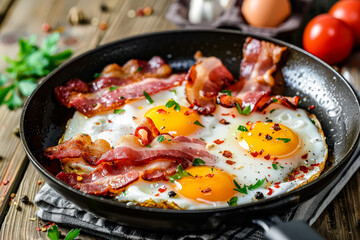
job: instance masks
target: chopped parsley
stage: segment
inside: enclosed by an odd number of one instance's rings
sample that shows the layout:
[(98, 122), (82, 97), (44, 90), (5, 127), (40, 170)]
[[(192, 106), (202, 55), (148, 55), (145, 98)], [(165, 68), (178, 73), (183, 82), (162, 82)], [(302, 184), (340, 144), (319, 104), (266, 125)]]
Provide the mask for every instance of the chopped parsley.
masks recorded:
[(100, 77), (101, 75), (101, 73), (95, 73), (94, 75), (94, 79), (95, 77), (96, 79)]
[(195, 124), (205, 128), (206, 127), (197, 120), (193, 123)]
[(148, 102), (148, 103), (152, 104), (155, 102), (153, 100), (148, 93), (144, 90), (143, 93)]
[(292, 141), (290, 140), (292, 139), (287, 138), (276, 138), (276, 140), (284, 141), (282, 142), (285, 143)]
[(236, 104), (236, 108), (239, 113), (243, 115), (250, 115), (251, 111), (251, 109), (250, 105), (247, 106), (243, 109), (242, 110), (240, 106), (237, 102)]
[(240, 124), (237, 130), (244, 132), (248, 132), (248, 130), (245, 126), (241, 125)]
[(113, 86), (109, 88), (109, 91), (113, 91), (119, 88), (119, 86)]
[(165, 139), (166, 138), (162, 135), (160, 135), (157, 139), (158, 142), (160, 143), (164, 141)]
[(125, 112), (125, 110), (123, 109), (114, 109), (114, 114), (119, 114)]
[(278, 102), (278, 99), (274, 98), (273, 97), (272, 102), (276, 103), (274, 102)]
[(228, 201), (227, 202), (229, 206), (237, 206), (237, 202), (238, 198), (237, 197), (233, 197)]
[(261, 180), (259, 180), (253, 185), (248, 186), (248, 190), (253, 190), (262, 186), (264, 183), (266, 179), (264, 178)]
[(223, 90), (220, 92), (227, 94), (229, 96), (233, 96), (231, 94), (231, 90), (225, 90), (227, 89)]
[(174, 100), (172, 99), (168, 101), (165, 105), (165, 107), (170, 108), (174, 106), (175, 106), (174, 109), (175, 110), (179, 112), (181, 108), (180, 109), (180, 105)]
[(176, 90), (169, 90), (169, 91), (175, 93), (173, 94), (177, 94)]
[(198, 166), (205, 165), (205, 161), (203, 161), (203, 160), (199, 158), (195, 158), (193, 162), (193, 166)]
[(237, 180), (233, 180), (234, 183), (236, 188), (234, 188), (234, 190), (244, 194), (245, 194), (249, 193), (247, 191), (247, 187), (244, 183), (244, 186), (242, 187), (235, 181)]
[(184, 170), (181, 164), (180, 163), (177, 167), (177, 169), (176, 173), (172, 176), (170, 178), (170, 182), (174, 183), (175, 180), (178, 180), (184, 177), (188, 176), (192, 176), (191, 174)]
[[(47, 231), (47, 237), (51, 240), (59, 240), (60, 238), (60, 234), (57, 225), (52, 225)], [(76, 238), (80, 233), (81, 229), (80, 229), (76, 228), (78, 229), (73, 229), (69, 232), (65, 238), (65, 240), (72, 240)]]
[(276, 109), (272, 109), (270, 112), (270, 114), (274, 112)]
[(278, 164), (272, 164), (273, 169), (278, 170)]
[(145, 146), (148, 148), (151, 148), (151, 145), (149, 144)]
[(138, 67), (137, 70), (137, 72), (140, 72), (144, 69), (142, 67)]

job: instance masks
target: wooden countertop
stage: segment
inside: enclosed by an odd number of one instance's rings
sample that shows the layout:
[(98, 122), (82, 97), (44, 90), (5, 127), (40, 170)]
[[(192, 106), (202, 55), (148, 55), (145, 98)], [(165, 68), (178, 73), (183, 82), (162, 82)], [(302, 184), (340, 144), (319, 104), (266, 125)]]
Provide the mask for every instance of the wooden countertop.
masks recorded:
[[(161, 0), (143, 0), (139, 1), (127, 0), (108, 0), (104, 1), (88, 0), (0, 0), (0, 55), (15, 56), (18, 50), (17, 38), (36, 34), (41, 40), (46, 34), (41, 29), (42, 23), (47, 23), (54, 29), (63, 30), (60, 47), (73, 49), (75, 56), (100, 45), (126, 37), (148, 32), (176, 29), (177, 27), (165, 19), (164, 15), (171, 1)], [(0, 110), (0, 216), (1, 229), (0, 233), (1, 239), (46, 239), (46, 232), (36, 231), (36, 227), (41, 227), (45, 224), (35, 217), (37, 208), (34, 204), (23, 204), (20, 200), (20, 196), (27, 195), (32, 201), (43, 183), (38, 184), (38, 180), (43, 180), (26, 158), (20, 139), (14, 133), (19, 124), (21, 110), (11, 111), (1, 105)], [(360, 217), (360, 174), (358, 170), (347, 185), (323, 213), (313, 226), (317, 231), (327, 239), (360, 239), (359, 223)], [(344, 67), (356, 88), (360, 90), (360, 72), (359, 68), (360, 54), (354, 52), (352, 56), (346, 63)], [(92, 20), (91, 24), (71, 26), (66, 19), (69, 9), (74, 6), (79, 6)], [(154, 12), (152, 16), (128, 18), (128, 12), (131, 9), (147, 6), (153, 6)], [(79, 239), (99, 239), (81, 232)], [(100, 6), (101, 1), (109, 7), (109, 11), (105, 12), (101, 11)], [(99, 22), (106, 22), (107, 30), (100, 30), (97, 24)], [(13, 193), (17, 194), (9, 208), (10, 195)], [(5, 65), (4, 61), (0, 60), (0, 71), (4, 71)], [(59, 227), (63, 233), (67, 233), (70, 229)], [(22, 207), (21, 211), (16, 210), (18, 204)]]

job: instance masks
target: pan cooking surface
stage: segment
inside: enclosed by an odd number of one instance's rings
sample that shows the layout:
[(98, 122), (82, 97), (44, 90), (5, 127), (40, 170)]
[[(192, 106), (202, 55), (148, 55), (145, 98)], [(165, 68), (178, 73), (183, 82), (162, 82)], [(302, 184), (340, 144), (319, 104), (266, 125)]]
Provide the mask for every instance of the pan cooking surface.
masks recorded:
[(300, 107), (305, 108), (312, 105), (317, 106), (312, 111), (320, 121), (326, 137), (329, 150), (329, 162), (323, 174), (315, 181), (298, 189), (280, 196), (253, 203), (230, 208), (184, 211), (156, 209), (125, 205), (105, 198), (88, 195), (73, 189), (58, 180), (54, 176), (60, 169), (56, 166), (49, 166), (49, 161), (43, 158), (43, 150), (47, 147), (56, 145), (64, 131), (68, 119), (72, 117), (74, 110), (63, 107), (58, 104), (53, 94), (53, 90), (57, 85), (62, 85), (71, 78), (77, 77), (86, 81), (91, 81), (94, 73), (101, 71), (104, 66), (114, 62), (121, 65), (131, 58), (148, 59), (155, 55), (161, 56), (176, 71), (186, 71), (194, 63), (193, 55), (197, 50), (201, 50), (205, 56), (217, 56), (235, 77), (239, 75), (239, 69), (242, 53), (242, 46), (247, 36), (231, 31), (174, 31), (146, 35), (123, 40), (106, 45), (82, 55), (68, 62), (47, 77), (28, 100), (24, 108), (21, 125), (21, 135), (26, 152), (33, 163), (51, 186), (70, 200), (87, 210), (113, 221), (140, 227), (149, 227), (148, 221), (152, 221), (152, 228), (161, 229), (179, 229), (194, 230), (218, 228), (221, 223), (230, 226), (243, 220), (269, 213), (281, 212), (314, 195), (336, 176), (350, 157), (357, 143), (359, 134), (359, 104), (356, 96), (350, 86), (339, 74), (319, 60), (311, 56), (300, 49), (279, 41), (253, 36), (255, 38), (273, 41), (279, 45), (286, 45), (288, 49), (288, 56), (281, 70), (285, 83), (285, 96), (292, 96), (299, 95), (301, 99)]

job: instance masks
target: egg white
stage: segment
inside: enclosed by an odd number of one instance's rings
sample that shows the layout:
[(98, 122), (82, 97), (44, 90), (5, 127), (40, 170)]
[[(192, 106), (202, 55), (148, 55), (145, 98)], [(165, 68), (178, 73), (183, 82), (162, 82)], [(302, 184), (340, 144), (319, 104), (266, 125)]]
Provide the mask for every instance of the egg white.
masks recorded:
[[(238, 194), (237, 205), (254, 201), (255, 192), (262, 192), (265, 197), (272, 197), (291, 190), (308, 181), (319, 174), (322, 168), (318, 166), (313, 167), (303, 178), (288, 182), (284, 180), (291, 171), (301, 165), (306, 166), (313, 164), (326, 162), (327, 148), (325, 139), (317, 127), (312, 123), (306, 111), (302, 109), (292, 110), (278, 104), (273, 104), (264, 112), (255, 112), (248, 116), (240, 115), (235, 108), (229, 109), (218, 106), (215, 112), (210, 116), (200, 116), (200, 121), (206, 128), (200, 127), (192, 134), (186, 137), (200, 138), (206, 142), (208, 151), (217, 157), (214, 167), (221, 169), (234, 176), (239, 184), (249, 186), (266, 177), (267, 182), (260, 188), (250, 191), (246, 194)], [(92, 140), (103, 139), (109, 142), (111, 146), (115, 147), (118, 140), (122, 135), (133, 134), (136, 128), (142, 121), (146, 112), (156, 106), (165, 105), (168, 100), (173, 99), (182, 106), (189, 107), (185, 94), (184, 85), (175, 88), (170, 91), (168, 90), (152, 95), (153, 104), (148, 103), (146, 99), (142, 99), (128, 103), (120, 108), (126, 111), (116, 115), (112, 111), (89, 118), (76, 111), (69, 123), (63, 139), (65, 141), (79, 133), (85, 133), (91, 136)], [(249, 121), (253, 122), (260, 121), (265, 122), (270, 119), (275, 123), (280, 123), (294, 131), (302, 140), (302, 144), (298, 146), (296, 153), (288, 157), (277, 160), (283, 168), (273, 169), (273, 161), (259, 157), (254, 158), (240, 146), (237, 139), (239, 135), (238, 126), (245, 125)], [(178, 194), (170, 199), (168, 192), (173, 190), (172, 184), (168, 182), (151, 182), (139, 181), (126, 188), (125, 194), (121, 194), (115, 197), (119, 201), (137, 202), (141, 203), (151, 198), (154, 202), (167, 201), (176, 203), (180, 208), (189, 209), (207, 208), (211, 207), (228, 206), (227, 202), (205, 203), (182, 197)], [(227, 158), (222, 155), (225, 150), (232, 152), (232, 158)], [(157, 190), (165, 185), (167, 189), (163, 194)], [(224, 118), (229, 124), (223, 125), (218, 122)], [(225, 142), (219, 145), (213, 142), (218, 139)], [(310, 156), (305, 160), (300, 157), (306, 153)], [(226, 160), (235, 161), (233, 165), (226, 164)], [(71, 163), (73, 167), (83, 167), (76, 163)], [(268, 195), (270, 186), (272, 194)], [(277, 182), (282, 183), (274, 187)]]

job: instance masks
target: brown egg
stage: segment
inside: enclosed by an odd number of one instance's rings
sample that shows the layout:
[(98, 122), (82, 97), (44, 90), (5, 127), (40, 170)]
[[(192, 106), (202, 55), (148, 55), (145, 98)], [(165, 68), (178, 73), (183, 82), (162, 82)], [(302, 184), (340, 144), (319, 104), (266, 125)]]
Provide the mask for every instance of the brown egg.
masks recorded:
[(280, 25), (291, 13), (291, 7), (290, 0), (244, 0), (242, 6), (241, 11), (245, 19), (249, 25), (262, 28), (269, 27), (276, 27)]

